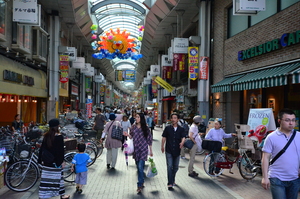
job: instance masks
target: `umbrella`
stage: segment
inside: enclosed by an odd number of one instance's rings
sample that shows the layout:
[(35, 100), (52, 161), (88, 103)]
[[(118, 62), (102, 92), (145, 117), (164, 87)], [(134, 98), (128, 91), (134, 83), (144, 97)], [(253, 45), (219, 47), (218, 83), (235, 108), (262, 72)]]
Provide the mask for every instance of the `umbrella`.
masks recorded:
[(123, 145), (125, 150), (124, 151), (125, 157), (127, 168), (128, 170), (128, 153), (127, 148), (128, 146), (126, 140)]

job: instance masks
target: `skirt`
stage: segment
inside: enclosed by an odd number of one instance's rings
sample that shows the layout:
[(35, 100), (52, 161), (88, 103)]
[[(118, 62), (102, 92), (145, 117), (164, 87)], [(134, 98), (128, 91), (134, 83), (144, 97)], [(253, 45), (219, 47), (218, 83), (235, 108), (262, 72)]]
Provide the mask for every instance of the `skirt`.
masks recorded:
[(42, 169), (41, 179), (39, 189), (39, 198), (49, 198), (61, 195), (64, 195), (65, 191), (64, 184), (62, 169), (63, 168), (59, 168), (43, 166)]

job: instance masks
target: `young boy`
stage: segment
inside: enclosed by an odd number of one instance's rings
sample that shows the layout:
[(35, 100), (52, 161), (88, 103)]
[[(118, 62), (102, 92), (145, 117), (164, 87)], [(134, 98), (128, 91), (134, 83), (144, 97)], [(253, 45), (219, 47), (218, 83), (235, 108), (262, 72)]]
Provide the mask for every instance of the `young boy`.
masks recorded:
[(74, 157), (72, 161), (72, 169), (71, 167), (72, 172), (74, 171), (74, 167), (75, 165), (76, 180), (75, 178), (76, 188), (76, 192), (80, 194), (82, 193), (82, 186), (87, 184), (87, 164), (92, 161), (87, 153), (84, 153), (86, 146), (84, 143), (80, 143), (77, 145), (78, 153)]

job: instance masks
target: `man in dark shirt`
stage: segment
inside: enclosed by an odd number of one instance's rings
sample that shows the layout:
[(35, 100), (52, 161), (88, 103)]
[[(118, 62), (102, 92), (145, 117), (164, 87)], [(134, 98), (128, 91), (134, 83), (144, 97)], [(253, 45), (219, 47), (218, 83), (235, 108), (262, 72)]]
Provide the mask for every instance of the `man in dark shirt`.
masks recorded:
[(101, 108), (96, 108), (96, 112), (97, 114), (94, 121), (95, 123), (93, 127), (93, 129), (97, 131), (96, 139), (97, 137), (97, 139), (101, 139), (103, 130), (104, 130), (104, 125), (106, 121), (105, 117), (102, 113), (102, 112)]
[(15, 119), (12, 123), (12, 130), (15, 131), (21, 131), (23, 127), (23, 122), (20, 118), (20, 116), (18, 113), (16, 116), (15, 114)]
[(174, 112), (171, 116), (172, 125), (167, 126), (164, 130), (162, 136), (161, 150), (163, 154), (166, 150), (167, 173), (168, 179), (168, 190), (173, 190), (173, 186), (175, 185), (175, 179), (176, 171), (177, 173), (179, 167), (180, 153), (181, 149), (183, 146), (185, 139), (185, 135), (184, 128), (178, 125), (179, 116), (175, 113)]

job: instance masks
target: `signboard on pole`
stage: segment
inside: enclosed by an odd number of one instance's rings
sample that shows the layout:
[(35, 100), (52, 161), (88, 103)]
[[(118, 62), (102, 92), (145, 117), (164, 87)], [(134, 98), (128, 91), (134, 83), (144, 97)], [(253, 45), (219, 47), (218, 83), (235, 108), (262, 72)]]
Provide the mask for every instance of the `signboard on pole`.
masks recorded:
[(69, 56), (67, 55), (60, 55), (60, 80), (58, 80), (62, 83), (67, 83), (69, 79)]
[(200, 59), (200, 66), (199, 79), (207, 80), (208, 79), (209, 63), (209, 58), (207, 57), (202, 56)]
[(188, 50), (188, 56), (189, 72), (189, 78), (192, 80), (196, 80), (198, 77), (198, 72), (199, 70), (198, 65), (199, 63), (198, 58), (199, 60), (198, 55), (198, 47), (189, 47)]
[(255, 139), (260, 143), (262, 142), (262, 140), (268, 131), (271, 131), (276, 130), (275, 120), (274, 117), (273, 113), (272, 108), (254, 108), (249, 110), (248, 123), (246, 123), (250, 126), (249, 137), (253, 137)]

